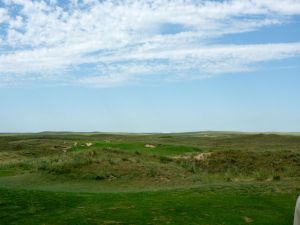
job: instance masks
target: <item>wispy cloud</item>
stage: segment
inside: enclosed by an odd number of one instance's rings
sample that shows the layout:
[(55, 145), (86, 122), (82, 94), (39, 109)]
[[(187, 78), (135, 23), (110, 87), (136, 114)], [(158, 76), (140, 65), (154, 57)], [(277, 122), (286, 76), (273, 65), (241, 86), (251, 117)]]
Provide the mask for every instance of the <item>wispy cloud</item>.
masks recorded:
[(145, 79), (161, 80), (168, 79), (195, 79), (223, 73), (245, 71), (253, 68), (257, 63), (273, 60), (277, 60), (300, 55), (300, 43), (295, 43), (244, 45), (215, 45), (211, 41), (226, 35), (258, 30), (270, 26), (274, 26), (291, 22), (294, 16), (300, 15), (300, 0), (282, 0), (204, 1), (180, 0), (169, 1), (165, 0), (147, 1), (138, 0), (122, 1), (74, 0), (62, 5), (60, 1), (50, 0), (33, 1), (25, 0), (3, 0), (3, 6), (0, 10), (0, 82), (16, 80), (20, 81), (27, 80), (54, 80), (61, 81), (71, 84), (105, 86), (118, 85), (130, 82), (141, 82)]

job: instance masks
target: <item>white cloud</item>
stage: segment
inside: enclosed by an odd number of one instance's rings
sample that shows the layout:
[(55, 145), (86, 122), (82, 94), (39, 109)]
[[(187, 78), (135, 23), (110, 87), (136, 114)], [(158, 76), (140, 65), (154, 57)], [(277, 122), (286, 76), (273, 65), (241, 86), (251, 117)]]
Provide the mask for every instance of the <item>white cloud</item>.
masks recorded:
[(0, 24), (1, 24), (7, 21), (9, 18), (7, 14), (7, 10), (3, 8), (0, 8)]
[[(69, 83), (86, 84), (113, 85), (139, 80), (139, 77), (161, 77), (165, 74), (177, 74), (173, 77), (182, 77), (184, 73), (186, 78), (198, 76), (210, 76), (217, 73), (245, 71), (257, 63), (300, 55), (299, 43), (281, 44), (241, 45), (213, 45), (210, 41), (225, 35), (258, 30), (264, 27), (277, 25), (291, 21), (293, 17), (300, 14), (300, 0), (249, 0), (215, 1), (167, 0), (145, 1), (139, 0), (117, 1), (100, 1), (96, 0), (70, 1), (68, 5), (59, 5), (59, 1), (4, 0), (5, 8), (0, 9), (0, 79), (8, 76), (25, 79), (34, 76), (47, 80), (48, 74), (59, 74), (61, 80), (70, 79)], [(72, 77), (68, 76), (75, 70), (81, 75)], [(15, 6), (19, 6), (19, 11), (12, 12)], [(85, 69), (86, 65), (90, 65), (89, 69)]]
[[(112, 82), (115, 82), (117, 77), (120, 76), (120, 81), (124, 81), (125, 78), (133, 80), (138, 80), (150, 76), (154, 79), (172, 80), (173, 79), (196, 79), (209, 77), (218, 74), (222, 74), (232, 72), (237, 72), (253, 70), (253, 67), (258, 63), (266, 62), (270, 60), (277, 60), (300, 55), (300, 43), (293, 43), (291, 44), (267, 44), (245, 45), (234, 45), (214, 46), (185, 49), (177, 49), (162, 51), (160, 49), (130, 53), (122, 55), (114, 55), (96, 59), (91, 59), (94, 63), (101, 62), (108, 66), (99, 68), (99, 74), (85, 77), (78, 80), (79, 83), (99, 86), (108, 84), (108, 79), (111, 78)], [(133, 62), (122, 65), (125, 62)], [(159, 74), (164, 76), (158, 77)]]
[(16, 17), (15, 19), (11, 19), (9, 22), (10, 28), (15, 29), (20, 29), (24, 26), (23, 19), (21, 16), (16, 16)]

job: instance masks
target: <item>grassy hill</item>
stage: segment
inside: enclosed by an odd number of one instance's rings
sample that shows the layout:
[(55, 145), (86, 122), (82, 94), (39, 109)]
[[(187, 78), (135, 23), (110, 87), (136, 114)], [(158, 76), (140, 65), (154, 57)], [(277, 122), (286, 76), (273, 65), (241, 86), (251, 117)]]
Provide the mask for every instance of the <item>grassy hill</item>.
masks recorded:
[(169, 134), (133, 134), (45, 132), (36, 134), (0, 134), (0, 220), (7, 224), (189, 224), (232, 225), (236, 224), (279, 225), (291, 224), (295, 201), (300, 191), (300, 136), (288, 133), (197, 132)]

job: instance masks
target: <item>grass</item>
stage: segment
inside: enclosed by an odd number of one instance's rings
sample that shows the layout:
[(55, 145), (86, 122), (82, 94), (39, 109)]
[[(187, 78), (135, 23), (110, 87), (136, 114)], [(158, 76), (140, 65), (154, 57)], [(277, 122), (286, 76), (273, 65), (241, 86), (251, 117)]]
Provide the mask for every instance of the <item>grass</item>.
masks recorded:
[(0, 224), (162, 224), (239, 225), (243, 224), (272, 225), (283, 225), (292, 223), (295, 202), (300, 190), (300, 136), (288, 134), (260, 134), (224, 132), (204, 132), (169, 134), (117, 134), (95, 133), (47, 133), (0, 135)]
[[(196, 152), (200, 151), (200, 149), (195, 147), (189, 146), (170, 144), (161, 144), (163, 143), (156, 144), (156, 143), (152, 145), (156, 146), (154, 148), (150, 148), (146, 147), (147, 144), (151, 144), (153, 143), (141, 142), (132, 142), (116, 141), (104, 140), (106, 141), (99, 142), (95, 142), (94, 141), (92, 149), (103, 148), (121, 150), (129, 152), (137, 152), (144, 153), (152, 155), (169, 156), (181, 154), (189, 152)], [(86, 149), (86, 146), (82, 145), (84, 146), (74, 147), (72, 149), (73, 151), (77, 151)]]
[(250, 223), (259, 225), (276, 224), (287, 225), (292, 224), (293, 210), (296, 194), (278, 193), (263, 193), (254, 187), (249, 191), (247, 186), (239, 189), (230, 189), (226, 188), (220, 189), (215, 189), (211, 188), (207, 190), (195, 189), (172, 191), (144, 192), (136, 193), (73, 193), (14, 190), (0, 189), (1, 199), (1, 208), (6, 210), (1, 210), (1, 220), (3, 224), (114, 224), (213, 224), (238, 225)]

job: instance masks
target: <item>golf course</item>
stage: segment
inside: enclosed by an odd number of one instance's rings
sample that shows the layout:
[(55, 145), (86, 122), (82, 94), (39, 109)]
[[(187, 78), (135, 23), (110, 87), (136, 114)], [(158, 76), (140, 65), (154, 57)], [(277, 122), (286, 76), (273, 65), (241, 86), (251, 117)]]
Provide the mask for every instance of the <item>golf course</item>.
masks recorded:
[(300, 0), (0, 0), (0, 225), (300, 225)]
[(163, 224), (236, 225), (249, 224), (262, 225), (292, 225), (295, 203), (300, 191), (300, 135), (296, 133), (250, 133), (228, 132), (210, 132), (134, 134), (122, 133), (86, 133), (44, 132), (28, 134), (0, 134), (0, 220), (2, 225), (19, 224), (39, 224), (49, 225), (72, 224)]

